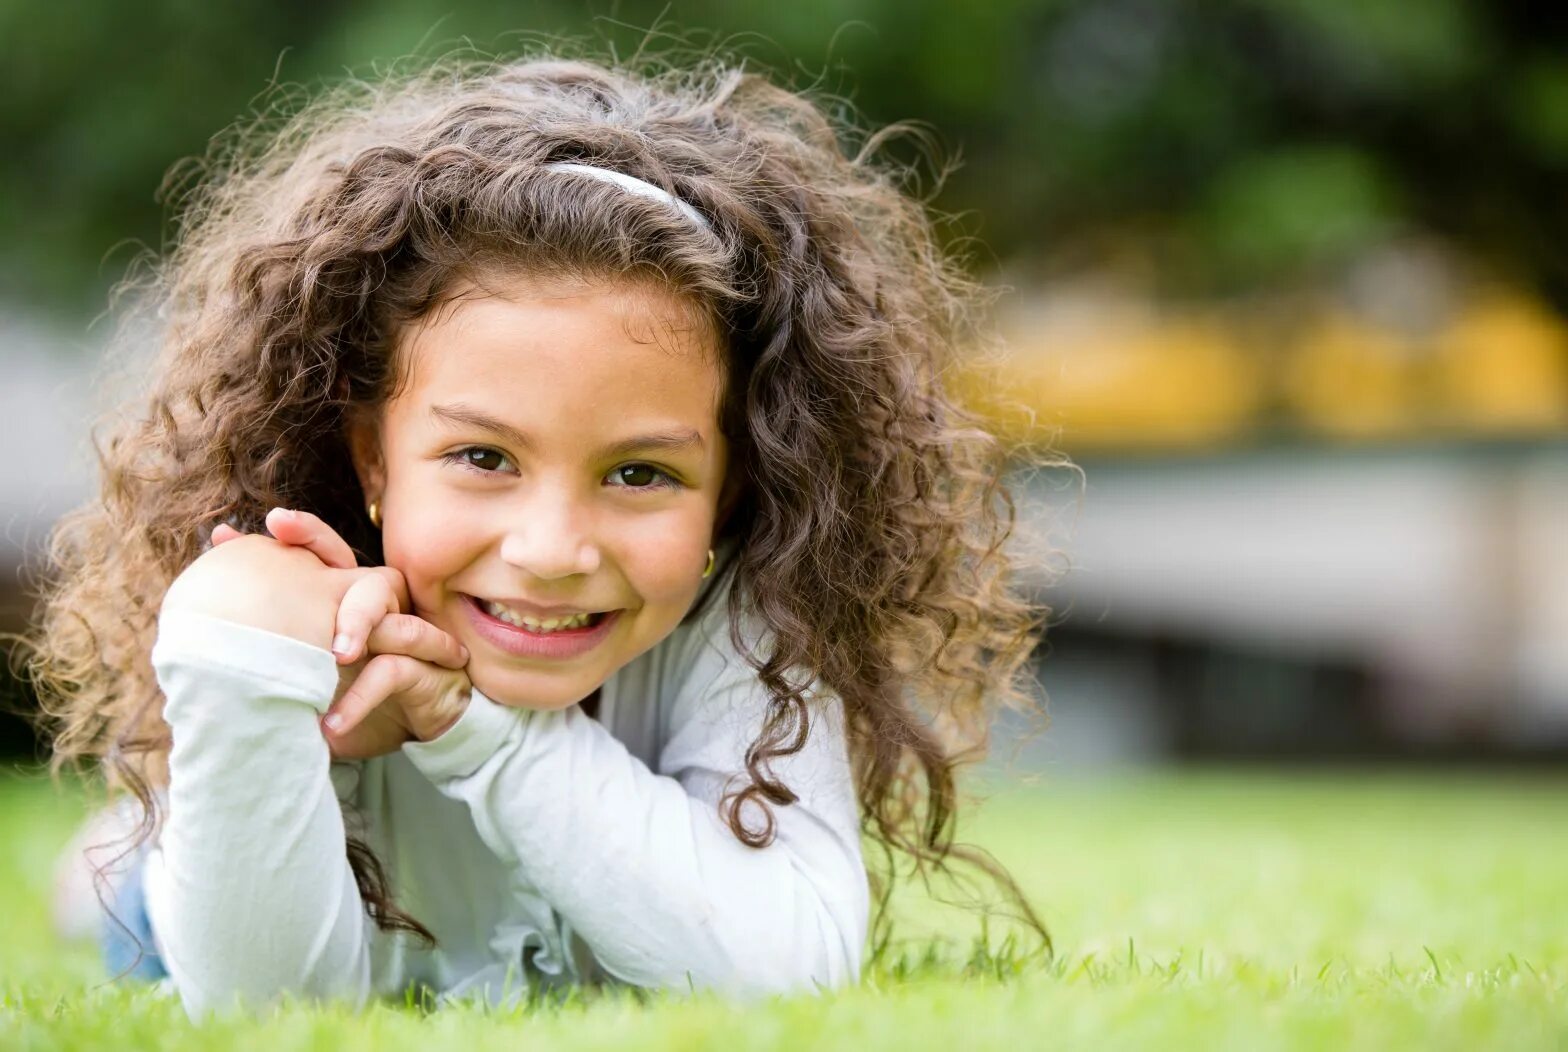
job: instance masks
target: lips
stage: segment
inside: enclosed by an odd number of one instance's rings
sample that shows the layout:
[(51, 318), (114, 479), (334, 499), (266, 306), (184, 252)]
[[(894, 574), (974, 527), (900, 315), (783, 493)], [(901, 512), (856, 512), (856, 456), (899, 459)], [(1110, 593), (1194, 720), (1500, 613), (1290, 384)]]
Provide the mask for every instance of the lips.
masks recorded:
[(567, 659), (583, 655), (593, 650), (613, 631), (622, 611), (616, 610), (593, 615), (586, 626), (534, 631), (494, 616), (485, 609), (482, 601), (473, 596), (463, 595), (463, 606), (477, 634), (497, 649), (512, 656), (555, 659)]
[(598, 612), (581, 612), (551, 613), (547, 615), (536, 615), (520, 611), (509, 605), (495, 601), (476, 598), (483, 610), (491, 616), (518, 627), (541, 634), (578, 629), (596, 624), (602, 615)]

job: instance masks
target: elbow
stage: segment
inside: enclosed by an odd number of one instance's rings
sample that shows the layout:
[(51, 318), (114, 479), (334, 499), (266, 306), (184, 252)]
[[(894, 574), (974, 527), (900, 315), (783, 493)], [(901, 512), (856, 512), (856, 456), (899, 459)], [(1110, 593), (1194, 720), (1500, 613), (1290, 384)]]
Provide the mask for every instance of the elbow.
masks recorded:
[(765, 938), (754, 930), (731, 933), (742, 937), (729, 939), (718, 986), (730, 993), (743, 997), (823, 992), (853, 985), (859, 981), (866, 928), (865, 912), (847, 904), (836, 910), (813, 891), (802, 888), (797, 894), (793, 909), (780, 909), (775, 916), (783, 923)]
[(247, 912), (240, 907), (248, 897), (254, 902), (253, 886), (225, 880), (177, 881), (169, 871), (161, 852), (148, 862), (148, 903), (158, 951), (187, 1015), (192, 1019), (252, 1012), (288, 1000), (344, 1002), (361, 1008), (371, 992), (370, 940), (375, 928), (361, 907), (353, 875), (344, 865), (335, 888), (321, 888), (315, 901), (276, 900)]
[(733, 966), (718, 986), (723, 991), (742, 998), (824, 992), (852, 985), (858, 981), (860, 968), (859, 954), (850, 955), (836, 939), (829, 939), (816, 946), (785, 949), (769, 952), (766, 948), (754, 947), (732, 959)]
[(262, 1012), (290, 1001), (343, 1004), (356, 1010), (364, 1006), (370, 990), (368, 953), (354, 945), (325, 946), (325, 939), (269, 941), (252, 930), (245, 939), (214, 937), (210, 930), (204, 940), (171, 939), (162, 952), (170, 983), (193, 1023), (209, 1017), (227, 1017)]
[[(859, 978), (865, 929), (851, 914), (846, 924), (812, 892), (797, 892), (792, 903), (776, 901), (772, 908), (752, 899), (743, 911), (717, 911), (711, 902), (693, 903), (679, 941), (686, 951), (678, 955), (654, 952), (652, 939), (636, 952), (595, 953), (600, 971), (615, 982), (678, 993), (708, 992), (743, 1001), (801, 993), (817, 993), (854, 984)], [(661, 940), (667, 949), (672, 940)]]
[(209, 974), (196, 976), (170, 962), (170, 982), (187, 1015), (194, 1024), (205, 1019), (252, 1015), (291, 1001), (341, 1004), (356, 1010), (363, 1008), (367, 995), (366, 984), (357, 980), (352, 968), (338, 981), (320, 982), (291, 975), (238, 974), (228, 969), (214, 969)]

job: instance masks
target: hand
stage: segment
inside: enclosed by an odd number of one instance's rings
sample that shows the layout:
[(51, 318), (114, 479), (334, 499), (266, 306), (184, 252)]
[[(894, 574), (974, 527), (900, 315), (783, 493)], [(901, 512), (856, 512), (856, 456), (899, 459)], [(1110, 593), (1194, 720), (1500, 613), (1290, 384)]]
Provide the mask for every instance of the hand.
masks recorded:
[[(365, 758), (395, 751), (408, 739), (434, 740), (466, 711), (472, 686), (464, 669), (469, 658), (465, 648), (447, 633), (419, 617), (405, 612), (410, 602), (401, 573), (387, 566), (358, 577), (343, 593), (336, 612), (332, 651), (342, 666), (339, 692), (321, 722), (334, 758)], [(321, 561), (343, 570), (357, 566), (351, 548), (324, 522), (310, 513), (272, 509), (265, 522), (275, 541), (314, 552)], [(214, 548), (245, 535), (223, 523), (212, 531)]]
[(224, 543), (200, 554), (175, 577), (162, 598), (160, 615), (177, 609), (188, 611), (284, 635), (325, 650), (331, 646), (337, 609), (345, 592), (359, 577), (378, 572), (375, 568), (340, 569), (342, 562), (334, 566), (307, 548), (291, 547), (263, 534), (246, 536), (232, 530), (221, 530), (216, 534)]

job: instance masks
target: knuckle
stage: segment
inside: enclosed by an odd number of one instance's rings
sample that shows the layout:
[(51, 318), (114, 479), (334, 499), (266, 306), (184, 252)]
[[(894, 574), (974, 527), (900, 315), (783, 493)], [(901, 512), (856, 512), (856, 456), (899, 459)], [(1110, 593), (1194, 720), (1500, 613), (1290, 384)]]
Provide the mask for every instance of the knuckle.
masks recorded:
[(372, 568), (372, 575), (388, 587), (395, 591), (405, 583), (402, 573), (394, 567), (384, 565)]
[(397, 667), (400, 655), (392, 654), (379, 654), (370, 658), (366, 665), (366, 673), (371, 674), (373, 669), (376, 676), (385, 676), (395, 671)]
[(406, 684), (416, 679), (418, 675), (420, 664), (416, 659), (403, 654), (384, 654), (377, 659), (383, 662), (384, 674), (388, 682), (399, 684)]
[(444, 698), (448, 691), (452, 680), (450, 673), (427, 665), (421, 675), (419, 685), (421, 696), (426, 700), (433, 703), (438, 702)]
[(390, 624), (390, 629), (396, 642), (403, 646), (412, 646), (419, 642), (421, 635), (421, 620), (408, 615), (396, 614), (389, 615), (387, 619)]
[(408, 590), (406, 580), (401, 572), (393, 567), (380, 566), (373, 569), (373, 574), (385, 588), (384, 594), (388, 601), (389, 606), (401, 610), (407, 606), (407, 600)]
[(378, 685), (388, 682), (393, 676), (395, 672), (395, 667), (392, 663), (393, 655), (380, 654), (370, 657), (360, 675), (357, 685)]

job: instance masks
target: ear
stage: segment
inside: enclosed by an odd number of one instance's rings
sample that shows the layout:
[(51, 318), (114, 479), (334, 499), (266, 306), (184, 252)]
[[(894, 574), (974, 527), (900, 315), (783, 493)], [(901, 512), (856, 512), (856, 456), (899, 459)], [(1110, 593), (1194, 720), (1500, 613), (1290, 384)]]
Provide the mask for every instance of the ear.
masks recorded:
[(385, 473), (379, 420), (365, 414), (351, 416), (346, 429), (346, 437), (353, 466), (366, 500), (378, 500), (385, 489)]

